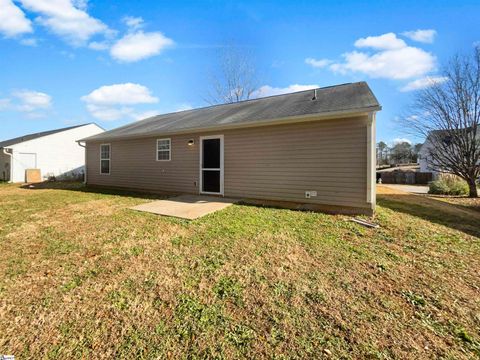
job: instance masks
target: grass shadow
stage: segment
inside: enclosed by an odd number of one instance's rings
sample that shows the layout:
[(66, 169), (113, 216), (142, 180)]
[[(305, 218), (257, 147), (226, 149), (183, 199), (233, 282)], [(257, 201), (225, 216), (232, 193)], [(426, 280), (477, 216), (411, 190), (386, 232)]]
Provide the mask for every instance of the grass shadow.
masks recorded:
[(424, 196), (409, 194), (386, 194), (377, 196), (377, 204), (392, 210), (415, 216), (434, 223), (443, 225), (450, 228), (461, 231), (472, 236), (480, 237), (480, 217), (475, 211), (461, 208), (455, 205)]
[(59, 190), (76, 191), (86, 193), (120, 196), (132, 197), (144, 199), (149, 199), (153, 200), (164, 199), (173, 195), (173, 194), (149, 192), (145, 191), (137, 191), (120, 189), (116, 189), (93, 186), (88, 186), (81, 182), (65, 181), (47, 181), (39, 183), (21, 185), (20, 188), (28, 190), (46, 190), (44, 189)]

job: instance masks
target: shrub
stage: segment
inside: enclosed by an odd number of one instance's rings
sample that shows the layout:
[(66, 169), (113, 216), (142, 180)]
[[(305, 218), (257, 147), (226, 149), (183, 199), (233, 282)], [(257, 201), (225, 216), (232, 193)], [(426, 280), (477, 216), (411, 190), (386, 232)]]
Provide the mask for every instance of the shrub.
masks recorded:
[(431, 194), (448, 194), (450, 189), (449, 188), (445, 180), (437, 180), (429, 183), (429, 189), (428, 193)]
[(469, 193), (469, 189), (468, 185), (465, 181), (461, 180), (456, 180), (458, 181), (453, 182), (450, 188), (451, 194), (452, 195), (468, 195)]
[(448, 195), (468, 195), (469, 191), (468, 184), (464, 181), (458, 178), (450, 177), (443, 177), (443, 178), (429, 183), (429, 194)]

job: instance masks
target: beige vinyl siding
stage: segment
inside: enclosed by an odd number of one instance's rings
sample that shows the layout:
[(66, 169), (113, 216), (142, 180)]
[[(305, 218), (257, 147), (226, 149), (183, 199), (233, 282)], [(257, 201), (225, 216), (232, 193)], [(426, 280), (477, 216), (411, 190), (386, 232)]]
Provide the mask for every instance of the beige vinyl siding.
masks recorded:
[[(224, 196), (229, 197), (248, 198), (368, 208), (366, 183), (367, 169), (367, 116), (354, 118), (270, 126), (186, 135), (167, 136), (171, 139), (171, 162), (156, 162), (156, 139), (168, 137), (164, 136), (131, 140), (111, 141), (111, 175), (99, 175), (99, 155), (100, 143), (91, 142), (87, 143), (87, 167), (89, 184), (181, 193), (199, 193), (199, 136), (224, 134)], [(305, 193), (308, 189), (317, 191), (318, 196), (306, 200)], [(195, 139), (195, 146), (188, 146), (188, 139)]]
[(173, 136), (171, 140), (171, 161), (157, 161), (157, 138), (149, 138), (119, 141), (109, 141), (111, 148), (110, 159), (110, 175), (100, 175), (100, 161), (99, 157), (100, 143), (87, 143), (87, 182), (91, 184), (161, 191), (195, 193), (196, 189), (193, 182), (198, 180), (198, 146), (188, 147), (187, 142), (190, 137), (180, 136)]

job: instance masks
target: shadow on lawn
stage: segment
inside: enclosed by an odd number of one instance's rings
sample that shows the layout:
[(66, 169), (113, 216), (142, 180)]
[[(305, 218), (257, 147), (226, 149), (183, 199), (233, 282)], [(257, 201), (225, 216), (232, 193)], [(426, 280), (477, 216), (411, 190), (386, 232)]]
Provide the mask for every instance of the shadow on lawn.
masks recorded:
[[(378, 194), (377, 199), (378, 205), (400, 212), (421, 218), (425, 220), (446, 226), (476, 237), (480, 237), (480, 213), (469, 209), (432, 198), (424, 196), (404, 193), (406, 194)], [(166, 198), (177, 194), (166, 194), (142, 192), (108, 188), (87, 186), (79, 182), (44, 182), (35, 184), (20, 186), (24, 189), (33, 190), (49, 189), (75, 191), (99, 194), (134, 197), (153, 200)]]
[(388, 208), (392, 210), (404, 213), (421, 218), (425, 220), (446, 226), (450, 228), (455, 229), (476, 237), (480, 237), (480, 215), (472, 210), (465, 209), (455, 205), (424, 196), (409, 194), (383, 194), (377, 196), (377, 201), (378, 205)]
[(20, 188), (30, 190), (46, 190), (44, 189), (61, 190), (76, 191), (85, 193), (100, 194), (120, 196), (133, 197), (145, 199), (150, 199), (154, 200), (161, 199), (172, 196), (172, 194), (167, 194), (137, 191), (99, 187), (88, 186), (81, 182), (59, 181), (47, 181), (39, 183), (22, 185)]

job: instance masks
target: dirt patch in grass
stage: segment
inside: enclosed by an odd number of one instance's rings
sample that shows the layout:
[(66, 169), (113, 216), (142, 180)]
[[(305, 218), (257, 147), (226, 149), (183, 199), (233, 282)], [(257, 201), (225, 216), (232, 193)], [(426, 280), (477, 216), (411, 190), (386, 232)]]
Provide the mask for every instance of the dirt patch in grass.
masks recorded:
[(374, 221), (380, 224), (380, 229), (367, 229), (349, 221), (348, 217), (248, 206), (234, 205), (225, 210), (191, 222), (132, 211), (127, 208), (149, 200), (127, 194), (89, 192), (80, 185), (72, 188), (30, 190), (4, 184), (0, 192), (0, 349), (21, 358), (240, 358), (443, 358), (467, 359), (480, 356), (480, 308), (478, 271), (480, 264), (479, 224), (476, 212), (433, 199), (379, 188), (378, 207)]

